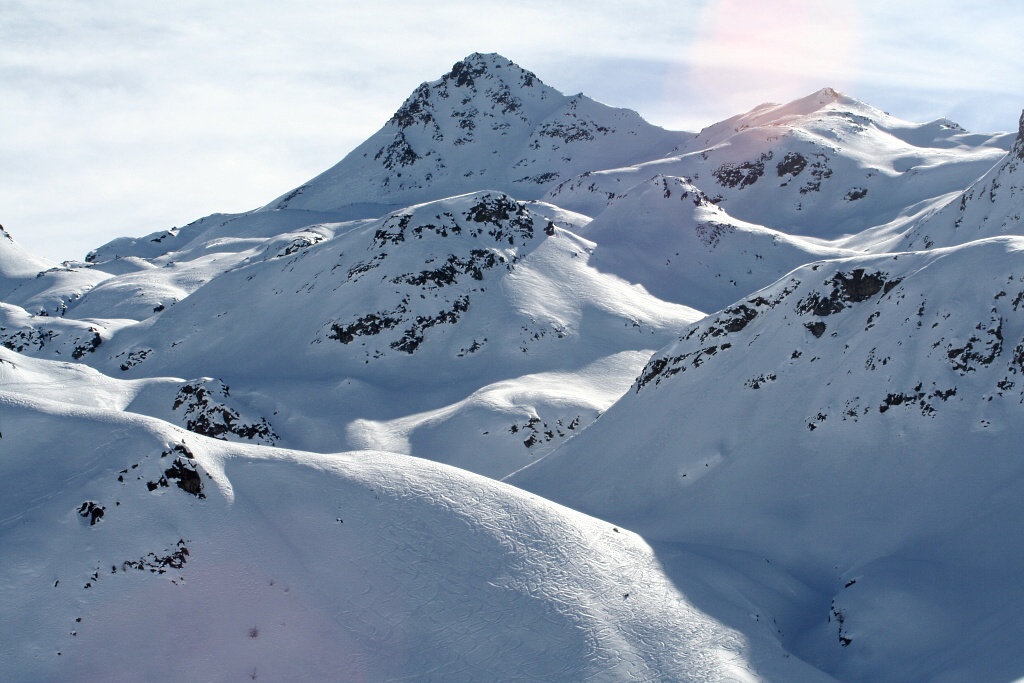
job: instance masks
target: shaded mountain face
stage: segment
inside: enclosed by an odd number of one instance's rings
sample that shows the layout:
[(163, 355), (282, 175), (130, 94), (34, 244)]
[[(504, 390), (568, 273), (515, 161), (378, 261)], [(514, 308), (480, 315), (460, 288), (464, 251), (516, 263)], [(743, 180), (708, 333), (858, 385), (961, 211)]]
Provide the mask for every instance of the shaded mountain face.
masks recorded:
[(1018, 132), (1013, 145), (1005, 158), (948, 204), (917, 222), (900, 240), (899, 247), (907, 250), (958, 245), (973, 240), (1002, 235), (1021, 234), (1024, 229), (1024, 132), (1024, 112), (1022, 112)]
[(826, 246), (734, 218), (686, 179), (660, 175), (635, 186), (613, 200), (610, 206), (579, 232), (597, 244), (590, 262), (594, 267), (639, 284), (656, 297), (706, 311), (714, 311), (773, 282), (794, 268), (814, 260), (853, 255), (852, 251)]
[(345, 210), (356, 215), (377, 216), (392, 208), (485, 188), (504, 191), (522, 199), (537, 199), (554, 184), (588, 170), (621, 166), (660, 157), (692, 135), (672, 132), (647, 124), (636, 112), (608, 107), (581, 95), (566, 96), (541, 82), (537, 77), (497, 54), (474, 54), (455, 64), (452, 71), (438, 80), (420, 85), (381, 130), (326, 172), (267, 205), (270, 209)]
[[(982, 677), (1000, 644), (964, 641), (963, 633), (977, 633), (994, 613), (1002, 620), (1022, 607), (1012, 578), (999, 567), (1016, 566), (1024, 548), (1016, 529), (1024, 522), (1019, 506), (1005, 504), (1024, 495), (1021, 427), (1024, 423), (1024, 237), (981, 240), (953, 249), (826, 261), (799, 268), (771, 286), (691, 326), (678, 341), (655, 354), (630, 390), (592, 425), (545, 458), (510, 478), (510, 482), (568, 505), (637, 529), (647, 537), (751, 549), (823, 588), (828, 597), (815, 626), (804, 632), (795, 651), (842, 680), (901, 680), (943, 670), (943, 656)], [(899, 593), (902, 618), (894, 619), (882, 607)], [(957, 625), (930, 630), (928, 639), (917, 635), (935, 621)], [(952, 589), (964, 596), (965, 605), (942, 597)], [(1013, 626), (1006, 642), (1024, 635)]]
[[(998, 435), (1016, 423), (1014, 416), (1024, 410), (1024, 266), (1022, 237), (983, 240), (953, 249), (825, 261), (798, 268), (774, 284), (692, 325), (677, 341), (655, 354), (627, 393), (598, 423), (517, 478), (557, 489), (559, 482), (574, 481), (573, 502), (605, 512), (654, 505), (651, 487), (667, 498), (697, 485), (684, 476), (664, 476), (682, 457), (672, 444), (691, 443), (687, 451), (711, 451), (722, 435), (699, 416), (714, 411), (718, 420), (741, 428), (718, 447), (738, 452), (721, 463), (748, 458), (791, 460), (785, 450), (799, 443), (801, 452), (813, 452), (828, 434), (856, 434), (871, 440), (877, 431), (908, 429), (927, 424), (932, 433), (957, 431), (964, 416), (990, 410), (993, 416), (969, 425), (971, 433)], [(547, 476), (543, 468), (563, 469), (590, 460), (589, 452), (603, 454), (576, 476)], [(652, 476), (641, 477), (636, 460), (626, 455), (625, 442), (646, 452)], [(634, 473), (629, 478), (613, 471), (618, 461)], [(619, 446), (587, 450), (592, 439)], [(696, 503), (689, 497), (674, 500), (687, 506)], [(786, 447), (771, 448), (776, 438)]]

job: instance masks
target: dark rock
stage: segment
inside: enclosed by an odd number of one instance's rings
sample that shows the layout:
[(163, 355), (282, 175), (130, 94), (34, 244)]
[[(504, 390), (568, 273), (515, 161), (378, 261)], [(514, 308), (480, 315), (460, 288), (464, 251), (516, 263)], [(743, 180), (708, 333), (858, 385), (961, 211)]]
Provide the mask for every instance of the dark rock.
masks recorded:
[(201, 478), (199, 474), (191, 463), (179, 459), (175, 459), (171, 467), (164, 471), (164, 476), (169, 480), (176, 480), (178, 487), (188, 493), (201, 499), (206, 497), (202, 490), (203, 486)]
[(105, 513), (105, 508), (92, 501), (85, 501), (78, 510), (78, 512), (82, 517), (90, 519), (90, 526), (97, 524), (103, 517)]
[(796, 312), (802, 314), (811, 314), (824, 317), (838, 312), (846, 308), (848, 304), (861, 302), (869, 299), (886, 287), (886, 294), (899, 283), (900, 279), (887, 281), (888, 275), (882, 272), (866, 273), (864, 269), (855, 269), (849, 274), (838, 272), (823, 284), (832, 286), (832, 290), (827, 296), (814, 291), (797, 304)]
[(815, 321), (813, 322), (805, 323), (805, 328), (809, 330), (816, 338), (820, 338), (826, 330), (826, 324), (821, 321)]
[(773, 155), (770, 151), (760, 155), (756, 160), (733, 164), (727, 163), (712, 172), (713, 176), (720, 185), (731, 188), (743, 188), (753, 184), (763, 175), (765, 162), (771, 159)]
[(807, 165), (807, 159), (801, 154), (794, 152), (788, 152), (783, 159), (777, 165), (777, 171), (779, 178), (786, 175), (797, 176), (804, 170)]

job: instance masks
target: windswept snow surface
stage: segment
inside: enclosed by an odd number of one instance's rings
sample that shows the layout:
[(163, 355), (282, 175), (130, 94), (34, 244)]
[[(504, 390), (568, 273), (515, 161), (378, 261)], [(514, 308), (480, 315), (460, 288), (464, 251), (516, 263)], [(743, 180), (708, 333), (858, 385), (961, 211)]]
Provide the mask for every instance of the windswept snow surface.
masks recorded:
[(717, 310), (743, 296), (772, 283), (792, 269), (811, 261), (850, 255), (856, 252), (830, 247), (733, 218), (686, 179), (659, 175), (637, 185), (612, 201), (609, 207), (579, 232), (597, 244), (590, 263), (599, 270), (613, 273), (629, 281), (639, 283), (654, 296), (705, 311)]
[(708, 681), (1009, 682), (1022, 677), (1024, 447), (1024, 117), (1017, 133), (968, 133), (949, 120), (908, 123), (828, 88), (785, 105), (766, 104), (693, 134), (661, 130), (633, 113), (558, 92), (500, 55), (474, 54), (416, 90), (377, 134), (317, 178), (248, 213), (210, 215), (184, 226), (100, 245), (81, 262), (49, 263), (0, 233), (0, 680)]
[[(230, 444), (189, 433), (159, 421), (90, 405), (82, 386), (65, 392), (74, 403), (39, 397), (15, 354), (2, 351), (0, 370), (22, 378), (0, 390), (5, 455), (0, 461), (0, 576), (3, 580), (0, 673), (3, 680), (228, 681), (256, 679), (392, 681), (397, 680), (494, 681), (749, 680), (824, 681), (831, 680), (783, 652), (769, 629), (742, 635), (696, 608), (665, 574), (653, 550), (637, 535), (486, 478), (423, 460), (377, 452), (322, 455)], [(34, 361), (31, 373), (64, 372), (55, 362)]]

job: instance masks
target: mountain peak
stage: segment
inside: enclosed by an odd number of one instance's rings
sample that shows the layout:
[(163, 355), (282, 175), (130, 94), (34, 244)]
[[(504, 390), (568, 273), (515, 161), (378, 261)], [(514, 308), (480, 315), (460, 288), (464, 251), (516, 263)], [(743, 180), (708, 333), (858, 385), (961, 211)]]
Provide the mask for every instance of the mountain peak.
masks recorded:
[(825, 87), (813, 94), (822, 103), (834, 102), (839, 100), (844, 97), (841, 93), (830, 87)]
[(475, 78), (487, 74), (492, 74), (499, 70), (507, 70), (518, 77), (523, 86), (530, 87), (537, 80), (534, 74), (523, 69), (510, 60), (497, 53), (484, 53), (474, 52), (462, 60), (454, 64), (450, 72), (442, 78), (442, 82), (448, 82), (453, 84), (457, 87), (474, 87)]
[(533, 74), (498, 54), (473, 53), (457, 63), (439, 79), (419, 85), (382, 128), (333, 168), (267, 205), (268, 209), (299, 209), (319, 211), (346, 211), (345, 218), (375, 217), (403, 206), (484, 189), (501, 190), (522, 199), (536, 199), (561, 180), (595, 169), (614, 168), (664, 156), (691, 134), (669, 132), (645, 122), (636, 112), (608, 107), (581, 95), (570, 97), (543, 83)]
[(453, 65), (452, 70), (441, 78), (440, 85), (450, 84), (458, 88), (467, 88), (475, 92), (475, 82), (478, 77), (491, 78), (496, 77), (510, 85), (519, 85), (523, 87), (530, 87), (538, 80), (534, 74), (523, 69), (510, 60), (496, 53), (483, 54), (478, 52), (470, 55)]
[[(547, 100), (556, 101), (561, 94), (544, 84), (532, 73), (523, 69), (498, 53), (473, 53), (452, 66), (451, 70), (436, 81), (421, 83), (397, 110), (388, 123), (402, 131), (412, 127), (430, 127), (434, 142), (444, 141), (444, 134), (439, 119), (455, 117), (460, 119), (461, 134), (457, 139), (465, 142), (472, 138), (477, 123), (470, 121), (462, 122), (466, 113), (483, 109), (523, 118), (524, 99)], [(406, 157), (401, 165), (407, 165), (416, 159), (406, 152)], [(441, 111), (440, 101), (448, 101), (452, 106)]]
[(729, 118), (706, 127), (699, 133), (697, 139), (700, 144), (710, 145), (720, 143), (735, 133), (748, 128), (813, 125), (812, 121), (827, 116), (833, 116), (837, 110), (844, 115), (856, 115), (874, 120), (880, 119), (883, 113), (854, 98), (843, 94), (830, 87), (826, 87), (785, 104), (768, 102), (760, 104), (749, 111)]

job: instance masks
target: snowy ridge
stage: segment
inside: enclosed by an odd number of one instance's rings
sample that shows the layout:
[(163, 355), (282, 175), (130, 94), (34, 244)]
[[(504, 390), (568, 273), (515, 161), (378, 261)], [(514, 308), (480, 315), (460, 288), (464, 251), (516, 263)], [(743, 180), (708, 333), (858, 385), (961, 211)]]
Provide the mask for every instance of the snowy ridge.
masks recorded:
[(86, 261), (106, 269), (120, 258), (135, 257), (165, 263), (172, 260), (187, 261), (209, 253), (233, 253), (242, 251), (285, 233), (298, 231), (305, 228), (315, 231), (315, 226), (340, 222), (340, 218), (335, 214), (293, 210), (257, 211), (240, 214), (215, 214), (197, 220), (185, 226), (156, 232), (141, 238), (118, 238), (90, 252), (86, 257)]
[(101, 322), (91, 320), (81, 321), (43, 315), (32, 315), (20, 307), (0, 302), (0, 346), (26, 355), (65, 359), (69, 361), (80, 360), (96, 352), (104, 342), (109, 340), (115, 331), (124, 327), (132, 321), (105, 320)]
[(167, 377), (133, 380), (126, 380), (109, 377), (81, 363), (47, 361), (0, 349), (0, 382), (7, 390), (25, 395), (75, 406), (128, 412), (157, 418), (195, 433), (222, 440), (273, 445), (278, 437), (266, 418), (253, 415), (250, 409), (232, 397), (228, 386), (211, 378), (200, 378), (189, 381)]
[(108, 274), (94, 271), (80, 264), (65, 263), (57, 264), (31, 253), (18, 244), (7, 230), (0, 226), (0, 301), (16, 305), (38, 314), (61, 316), (94, 286), (108, 278)]
[(1006, 136), (983, 136), (967, 133), (950, 121), (915, 125), (894, 118), (852, 98), (825, 89), (788, 105), (765, 105), (707, 128), (667, 157), (627, 168), (592, 172), (560, 183), (545, 196), (545, 200), (594, 217), (627, 189), (656, 174), (685, 177), (736, 218), (794, 234), (835, 240), (893, 220), (913, 205), (960, 189), (980, 176), (1005, 153)]

